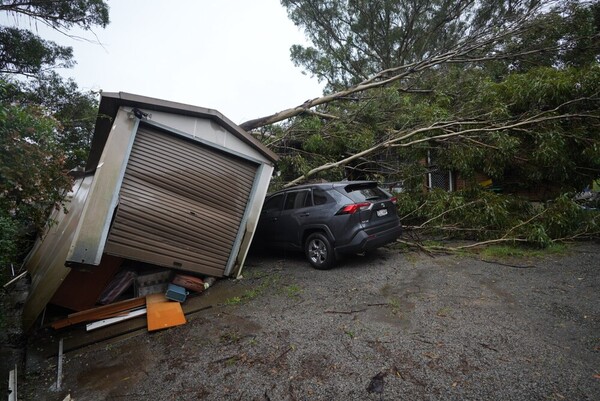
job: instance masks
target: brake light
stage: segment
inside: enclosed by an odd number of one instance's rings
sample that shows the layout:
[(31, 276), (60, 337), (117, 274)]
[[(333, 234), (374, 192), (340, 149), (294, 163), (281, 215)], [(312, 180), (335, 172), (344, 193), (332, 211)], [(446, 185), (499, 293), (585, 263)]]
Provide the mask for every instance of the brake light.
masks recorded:
[(372, 204), (368, 202), (361, 202), (363, 203), (359, 203), (347, 205), (343, 207), (336, 213), (337, 215), (348, 214), (353, 214), (363, 208), (367, 208)]
[(389, 200), (395, 205), (397, 205), (397, 197), (393, 197)]

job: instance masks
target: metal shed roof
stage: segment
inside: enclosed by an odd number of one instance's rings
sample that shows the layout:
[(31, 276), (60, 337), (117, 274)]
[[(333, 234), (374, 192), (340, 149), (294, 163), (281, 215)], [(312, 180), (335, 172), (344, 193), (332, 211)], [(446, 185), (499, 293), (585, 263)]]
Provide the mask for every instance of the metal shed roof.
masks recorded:
[(157, 111), (207, 119), (211, 120), (221, 126), (236, 137), (258, 151), (269, 160), (273, 162), (278, 160), (278, 156), (244, 130), (216, 110), (175, 102), (132, 94), (124, 92), (103, 92), (100, 104), (90, 153), (86, 166), (86, 171), (92, 171), (96, 169), (112, 126), (113, 120), (120, 106), (142, 108), (146, 110)]

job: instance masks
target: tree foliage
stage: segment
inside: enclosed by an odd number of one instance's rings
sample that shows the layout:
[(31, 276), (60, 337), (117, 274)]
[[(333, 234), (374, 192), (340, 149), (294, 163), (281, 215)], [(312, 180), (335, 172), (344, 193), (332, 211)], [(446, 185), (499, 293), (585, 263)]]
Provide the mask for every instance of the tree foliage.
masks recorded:
[(51, 41), (46, 41), (29, 31), (10, 27), (0, 27), (0, 73), (4, 73), (33, 74), (38, 73), (48, 66), (68, 67), (72, 66), (72, 49), (68, 47), (62, 47)]
[[(43, 228), (49, 213), (52, 209), (60, 206), (65, 191), (70, 188), (71, 182), (64, 168), (66, 157), (55, 136), (59, 124), (57, 120), (46, 114), (42, 108), (31, 105), (25, 106), (0, 102), (0, 217), (2, 224), (9, 228), (11, 233), (18, 232), (10, 250), (7, 238), (2, 238), (8, 255), (16, 252), (13, 248), (23, 251), (22, 244), (31, 234)], [(1, 81), (0, 93), (6, 91), (6, 83)]]
[[(109, 8), (104, 0), (80, 0), (76, 1), (62, 0), (5, 0), (0, 3), (0, 13), (5, 15), (7, 22), (10, 18), (17, 24), (24, 18), (28, 23), (38, 22), (64, 33), (75, 26), (85, 30), (91, 30), (94, 26), (105, 27), (109, 22)], [(69, 67), (73, 65), (73, 59), (72, 48), (58, 45), (54, 42), (45, 40), (28, 29), (4, 26), (0, 28), (0, 73), (12, 73), (28, 75), (34, 75), (54, 67)]]
[(573, 200), (573, 194), (564, 193), (553, 200), (544, 203), (534, 204), (517, 197), (511, 197), (474, 187), (470, 189), (451, 193), (437, 189), (430, 192), (404, 193), (398, 195), (398, 203), (399, 213), (403, 218), (404, 225), (420, 233), (439, 238), (457, 238), (498, 243), (524, 243), (541, 248), (545, 248), (554, 242), (596, 237), (600, 236), (600, 212), (583, 208)]
[(6, 86), (4, 92), (0, 98), (1, 102), (41, 107), (45, 113), (53, 116), (59, 123), (55, 132), (55, 139), (58, 145), (64, 150), (66, 158), (65, 168), (72, 169), (84, 166), (89, 152), (96, 119), (98, 100), (98, 94), (93, 91), (82, 92), (72, 79), (65, 80), (55, 72), (51, 71), (26, 82), (10, 80), (11, 84)]
[(290, 19), (304, 31), (311, 46), (294, 45), (291, 49), (291, 57), (295, 64), (302, 67), (307, 72), (326, 82), (329, 89), (338, 90), (358, 83), (381, 71), (422, 60), (451, 50), (466, 37), (477, 37), (533, 11), (540, 1), (535, 0), (500, 1), (496, 0), (436, 0), (432, 1), (416, 0), (399, 1), (395, 0), (310, 0), (306, 1), (282, 0), (282, 5), (287, 8)]
[[(274, 186), (287, 186), (307, 180), (375, 179), (403, 189), (405, 212), (413, 211), (418, 226), (443, 213), (444, 219), (434, 219), (457, 228), (446, 232), (484, 239), (511, 233), (510, 237), (544, 246), (552, 239), (583, 236), (579, 228), (598, 234), (597, 221), (570, 200), (574, 191), (579, 191), (600, 176), (600, 7), (598, 2), (557, 1), (540, 4), (536, 2), (451, 2), (461, 8), (460, 16), (447, 12), (437, 25), (436, 11), (451, 3), (414, 1), (402, 2), (373, 2), (380, 6), (371, 8), (368, 1), (282, 1), (295, 23), (304, 29), (312, 46), (292, 48), (292, 59), (306, 71), (328, 82), (327, 93), (300, 106), (242, 124), (247, 129), (284, 121), (271, 129), (263, 127), (261, 132), (264, 142), (282, 156)], [(464, 192), (450, 193), (428, 191), (426, 176), (450, 171), (460, 178)], [(557, 196), (541, 217), (517, 196), (528, 194), (545, 201)], [(493, 192), (482, 192), (480, 181), (492, 182)], [(414, 12), (420, 6), (429, 11), (422, 15)], [(416, 31), (406, 30), (408, 20), (416, 27)], [(419, 32), (415, 39), (405, 35), (408, 31)], [(403, 53), (401, 43), (413, 40)], [(560, 219), (569, 215), (573, 224)], [(464, 214), (477, 209), (477, 216)]]
[[(90, 31), (94, 27), (104, 27), (109, 21), (107, 2), (100, 0), (58, 1), (34, 0), (0, 1), (0, 14), (6, 17), (3, 21), (12, 22), (12, 26), (0, 26), (0, 224), (2, 231), (0, 238), (0, 267), (16, 262), (27, 251), (30, 240), (42, 229), (51, 210), (62, 206), (63, 197), (72, 183), (66, 171), (84, 164), (88, 152), (97, 110), (97, 94), (90, 92), (81, 92), (73, 80), (64, 80), (51, 69), (61, 67), (70, 67), (74, 65), (72, 49), (41, 38), (35, 31), (36, 24), (44, 24), (68, 36), (68, 30), (75, 27)], [(22, 22), (26, 22), (27, 29), (21, 28)]]

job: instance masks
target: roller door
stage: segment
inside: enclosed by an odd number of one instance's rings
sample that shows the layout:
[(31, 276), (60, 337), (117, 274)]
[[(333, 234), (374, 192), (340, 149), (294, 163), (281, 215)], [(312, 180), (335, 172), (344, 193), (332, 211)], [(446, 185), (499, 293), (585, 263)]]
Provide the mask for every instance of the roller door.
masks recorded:
[(226, 267), (242, 222), (254, 181), (258, 165), (244, 159), (196, 142), (148, 128), (140, 128), (136, 135), (119, 194), (119, 203), (104, 251), (113, 255), (163, 266), (216, 276), (222, 276)]

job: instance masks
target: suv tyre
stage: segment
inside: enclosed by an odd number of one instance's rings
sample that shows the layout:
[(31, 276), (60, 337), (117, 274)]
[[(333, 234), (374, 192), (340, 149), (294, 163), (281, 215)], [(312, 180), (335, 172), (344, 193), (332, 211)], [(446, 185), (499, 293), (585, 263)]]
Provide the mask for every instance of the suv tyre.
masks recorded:
[(326, 270), (332, 268), (335, 263), (335, 254), (331, 243), (327, 237), (320, 233), (311, 233), (306, 240), (304, 248), (306, 257), (313, 267), (320, 270)]

